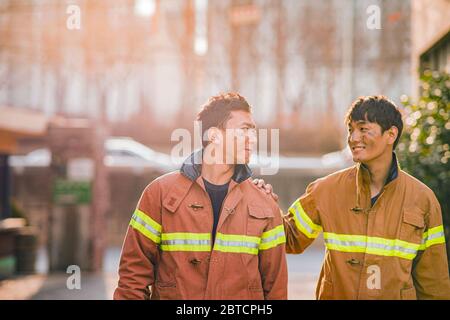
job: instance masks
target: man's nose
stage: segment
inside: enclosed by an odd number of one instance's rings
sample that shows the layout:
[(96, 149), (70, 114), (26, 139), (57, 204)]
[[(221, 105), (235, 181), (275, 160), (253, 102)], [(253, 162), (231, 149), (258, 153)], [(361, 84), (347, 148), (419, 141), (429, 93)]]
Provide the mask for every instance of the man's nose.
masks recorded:
[(251, 131), (247, 132), (247, 133), (245, 137), (246, 139), (246, 144), (256, 144), (257, 142), (257, 136), (255, 132)]
[(353, 133), (349, 133), (348, 138), (348, 142), (359, 142), (361, 139), (361, 135), (356, 131), (351, 132)]

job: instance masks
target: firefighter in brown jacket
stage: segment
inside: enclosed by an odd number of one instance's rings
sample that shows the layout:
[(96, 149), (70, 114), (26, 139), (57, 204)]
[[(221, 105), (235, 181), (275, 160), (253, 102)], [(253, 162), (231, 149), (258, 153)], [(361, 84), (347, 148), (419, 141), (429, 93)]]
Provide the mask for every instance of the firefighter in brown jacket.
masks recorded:
[[(327, 250), (316, 290), (316, 298), (321, 299), (450, 299), (450, 283), (441, 208), (433, 192), (425, 185), (399, 168), (394, 151), (401, 134), (403, 126), (400, 112), (391, 101), (381, 96), (362, 97), (353, 103), (347, 115), (348, 141), (356, 166), (335, 173), (314, 182), (307, 187), (306, 193), (293, 203), (285, 219), (288, 253), (302, 253), (322, 231)], [(265, 185), (266, 192), (271, 192), (271, 185)], [(255, 181), (261, 187), (265, 182)]]
[[(168, 174), (153, 181), (144, 191), (131, 220), (123, 246), (119, 270), (119, 282), (114, 294), (114, 299), (174, 299), (287, 299), (287, 268), (285, 256), (285, 237), (282, 219), (276, 203), (250, 182), (251, 171), (247, 165), (254, 142), (254, 125), (249, 104), (239, 94), (224, 94), (210, 99), (198, 116), (207, 137), (203, 151), (195, 152), (183, 165), (180, 171)], [(213, 154), (220, 154), (224, 156), (214, 158)], [(225, 131), (233, 133), (229, 136), (225, 135)]]

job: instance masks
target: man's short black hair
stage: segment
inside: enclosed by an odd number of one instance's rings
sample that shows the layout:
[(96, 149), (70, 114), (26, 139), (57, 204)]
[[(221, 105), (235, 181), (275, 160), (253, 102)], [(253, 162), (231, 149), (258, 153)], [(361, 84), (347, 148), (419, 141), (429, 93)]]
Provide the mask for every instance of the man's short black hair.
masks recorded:
[[(205, 132), (212, 127), (223, 128), (230, 117), (231, 112), (239, 110), (251, 113), (251, 107), (243, 96), (237, 93), (232, 92), (228, 93), (223, 93), (212, 97), (203, 105), (201, 110), (197, 116), (197, 121), (202, 121), (202, 138)], [(210, 142), (202, 140), (204, 148)]]
[(348, 111), (345, 122), (348, 126), (353, 121), (366, 121), (379, 124), (382, 129), (382, 133), (394, 126), (398, 128), (398, 136), (394, 143), (394, 150), (398, 143), (403, 129), (402, 115), (396, 105), (385, 96), (377, 95), (379, 96), (367, 96), (359, 97), (351, 106)]

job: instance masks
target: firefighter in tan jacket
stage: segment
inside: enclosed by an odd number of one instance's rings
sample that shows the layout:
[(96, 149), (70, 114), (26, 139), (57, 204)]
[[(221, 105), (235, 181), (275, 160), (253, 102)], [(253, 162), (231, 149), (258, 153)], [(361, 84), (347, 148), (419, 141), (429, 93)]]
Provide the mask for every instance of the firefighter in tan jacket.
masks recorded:
[[(213, 145), (205, 143), (205, 150), (194, 153), (183, 165), (181, 170), (158, 178), (146, 188), (132, 217), (123, 246), (119, 270), (120, 279), (113, 299), (217, 299), (287, 299), (287, 268), (285, 256), (285, 237), (282, 219), (276, 202), (263, 194), (250, 180), (251, 172), (246, 164), (249, 159), (252, 145), (250, 134), (255, 126), (246, 100), (237, 94), (226, 94), (211, 98), (197, 118), (202, 121), (203, 129)], [(232, 162), (220, 162), (215, 159), (206, 160), (209, 148), (215, 146), (215, 155), (222, 151)], [(225, 129), (233, 130), (230, 137), (225, 135)], [(243, 156), (243, 163), (237, 162), (239, 156)], [(243, 139), (244, 143), (239, 143), (238, 135)], [(231, 144), (227, 143), (226, 139), (232, 139)]]
[[(426, 185), (399, 169), (394, 151), (403, 127), (400, 111), (387, 98), (378, 96), (359, 98), (351, 107), (347, 115), (348, 133), (348, 142), (353, 158), (357, 165), (317, 180), (308, 186), (306, 193), (294, 202), (285, 218), (285, 228), (288, 253), (302, 253), (322, 231), (327, 250), (316, 290), (316, 298), (321, 299), (450, 299), (450, 284), (443, 225), (440, 206), (433, 192)], [(271, 191), (271, 186), (266, 184), (266, 191)]]

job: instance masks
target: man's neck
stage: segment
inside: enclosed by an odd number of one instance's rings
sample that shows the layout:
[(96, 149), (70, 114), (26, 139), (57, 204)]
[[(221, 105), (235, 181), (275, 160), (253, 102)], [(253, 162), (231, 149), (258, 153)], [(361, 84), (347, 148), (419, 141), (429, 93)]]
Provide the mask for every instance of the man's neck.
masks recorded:
[(213, 184), (218, 185), (224, 185), (230, 181), (234, 173), (235, 166), (227, 164), (208, 164), (204, 162), (202, 166), (202, 172), (201, 174), (204, 179)]
[(392, 152), (388, 152), (383, 154), (379, 158), (375, 159), (368, 163), (364, 163), (370, 173), (371, 182), (370, 185), (371, 193), (371, 197), (378, 195), (384, 186), (389, 174), (393, 159)]

